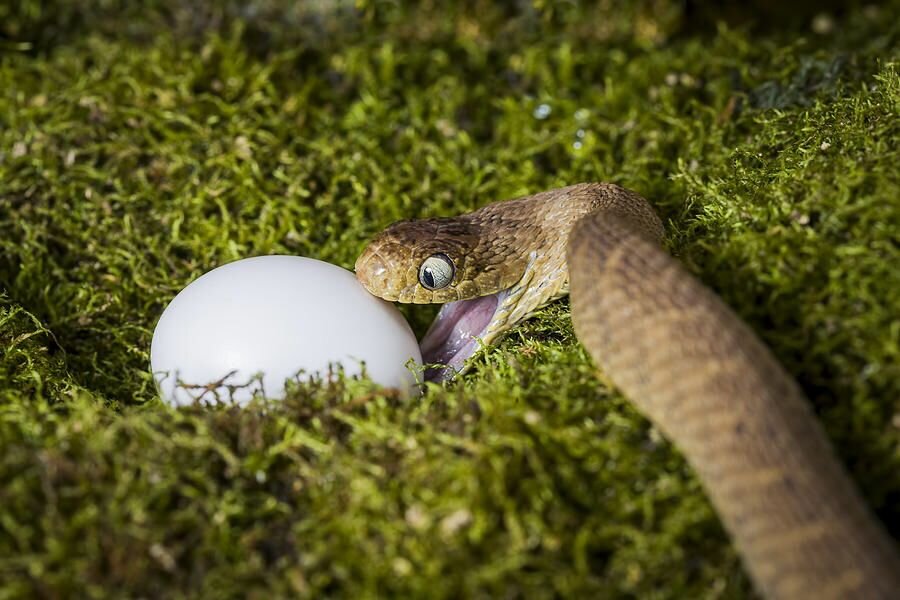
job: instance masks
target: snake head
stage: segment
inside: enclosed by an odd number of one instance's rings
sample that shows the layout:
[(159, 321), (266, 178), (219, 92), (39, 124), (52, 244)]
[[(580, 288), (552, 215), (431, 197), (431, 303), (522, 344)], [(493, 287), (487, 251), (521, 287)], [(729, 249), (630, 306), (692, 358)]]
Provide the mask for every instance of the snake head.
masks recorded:
[(419, 344), (425, 364), (443, 366), (426, 370), (426, 379), (446, 380), (466, 370), (468, 359), (480, 348), (496, 343), (508, 330), (529, 317), (549, 302), (568, 293), (567, 240), (574, 223), (614, 196), (627, 193), (619, 188), (602, 184), (582, 184), (492, 204), (459, 217), (403, 221), (393, 224), (375, 237), (356, 262), (356, 277), (369, 292), (385, 300), (409, 303), (444, 303), (430, 328)]
[[(565, 284), (566, 272), (563, 257), (546, 250), (547, 246), (533, 218), (526, 218), (532, 211), (518, 211), (511, 207), (501, 211), (483, 210), (453, 218), (428, 219), (395, 223), (376, 236), (359, 257), (355, 266), (357, 278), (369, 292), (385, 300), (406, 303), (444, 303), (431, 327), (419, 343), (426, 364), (447, 366), (426, 371), (426, 379), (446, 380), (465, 370), (465, 362), (481, 347), (490, 345), (509, 329), (548, 301)], [(556, 285), (529, 286), (538, 269), (550, 271), (549, 279)]]
[(511, 245), (486, 244), (481, 224), (465, 218), (445, 218), (397, 222), (378, 234), (357, 259), (355, 269), (357, 278), (369, 292), (385, 300), (406, 303), (423, 304), (452, 302), (488, 295), (511, 286), (520, 279), (526, 263)]
[(569, 234), (576, 222), (598, 209), (624, 205), (625, 214), (650, 219), (661, 234), (662, 227), (649, 205), (637, 195), (613, 184), (581, 184), (487, 205), (479, 210), (457, 217), (398, 222), (388, 227), (373, 240), (356, 262), (357, 278), (369, 292), (386, 300), (410, 303), (444, 303), (432, 325), (420, 342), (423, 359), (427, 364), (445, 364), (445, 368), (426, 371), (426, 379), (448, 379), (466, 370), (466, 362), (480, 347), (492, 345), (511, 328), (528, 318), (547, 303), (568, 294), (568, 272), (566, 250)]

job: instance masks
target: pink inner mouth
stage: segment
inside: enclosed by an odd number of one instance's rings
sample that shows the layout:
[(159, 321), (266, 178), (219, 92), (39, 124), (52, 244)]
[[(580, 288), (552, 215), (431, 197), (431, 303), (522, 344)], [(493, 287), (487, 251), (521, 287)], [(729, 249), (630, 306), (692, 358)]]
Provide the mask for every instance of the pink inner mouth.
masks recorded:
[(426, 381), (441, 381), (450, 379), (461, 369), (467, 359), (474, 354), (478, 347), (478, 338), (483, 337), (500, 303), (499, 293), (472, 299), (453, 302), (443, 305), (431, 326), (420, 342), (423, 361), (427, 364), (442, 364), (448, 367), (428, 369), (425, 374)]

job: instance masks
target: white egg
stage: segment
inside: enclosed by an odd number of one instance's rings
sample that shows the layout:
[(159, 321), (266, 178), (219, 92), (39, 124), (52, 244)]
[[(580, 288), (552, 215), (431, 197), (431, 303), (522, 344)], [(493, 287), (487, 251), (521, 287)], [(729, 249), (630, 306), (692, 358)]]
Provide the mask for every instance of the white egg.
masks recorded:
[(348, 376), (360, 374), (363, 361), (366, 372), (376, 383), (410, 392), (415, 388), (416, 372), (406, 366), (410, 359), (421, 365), (420, 349), (407, 322), (394, 306), (369, 294), (350, 271), (315, 259), (291, 256), (262, 256), (233, 262), (212, 270), (192, 282), (171, 301), (156, 324), (151, 347), (151, 367), (164, 400), (175, 405), (191, 404), (197, 397), (209, 402), (231, 399), (243, 405), (256, 393), (271, 398), (283, 397), (286, 378), (327, 377), (330, 365), (340, 364)]

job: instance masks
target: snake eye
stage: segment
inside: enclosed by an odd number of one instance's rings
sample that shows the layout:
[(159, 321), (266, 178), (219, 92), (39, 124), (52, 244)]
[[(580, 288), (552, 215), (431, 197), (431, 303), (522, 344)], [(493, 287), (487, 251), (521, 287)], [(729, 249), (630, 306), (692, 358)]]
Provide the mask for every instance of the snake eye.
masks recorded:
[(430, 290), (440, 289), (449, 285), (453, 279), (455, 272), (455, 267), (451, 259), (446, 254), (434, 254), (424, 260), (419, 270), (419, 282), (426, 288)]

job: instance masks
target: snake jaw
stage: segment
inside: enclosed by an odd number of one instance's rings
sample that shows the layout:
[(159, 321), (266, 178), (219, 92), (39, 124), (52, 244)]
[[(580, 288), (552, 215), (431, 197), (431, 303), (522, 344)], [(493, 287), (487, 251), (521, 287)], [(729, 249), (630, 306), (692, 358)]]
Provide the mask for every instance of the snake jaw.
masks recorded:
[(549, 302), (568, 293), (568, 279), (566, 268), (556, 269), (549, 273), (544, 273), (539, 279), (540, 283), (535, 284), (536, 269), (541, 257), (533, 250), (528, 256), (524, 274), (512, 287), (490, 294), (444, 304), (427, 332), (419, 343), (425, 365), (439, 365), (426, 370), (424, 379), (432, 381), (446, 381), (469, 370), (466, 363), (478, 350), (495, 344), (514, 326), (530, 317)]
[[(468, 370), (466, 363), (480, 348), (488, 347), (500, 340), (507, 331), (520, 322), (528, 318), (539, 308), (559, 295), (553, 295), (558, 286), (531, 285), (535, 274), (534, 268), (538, 260), (538, 253), (533, 251), (528, 254), (528, 262), (523, 275), (512, 287), (490, 294), (444, 304), (420, 343), (423, 361), (427, 365), (444, 365), (425, 370), (425, 379), (432, 381), (447, 381)], [(558, 277), (549, 277), (548, 281), (558, 281)]]
[(427, 365), (440, 365), (426, 370), (425, 379), (432, 381), (447, 381), (466, 370), (466, 362), (481, 347), (491, 344), (500, 332), (497, 327), (498, 319), (509, 291), (503, 290), (494, 294), (444, 304), (429, 329), (420, 341), (423, 362)]

